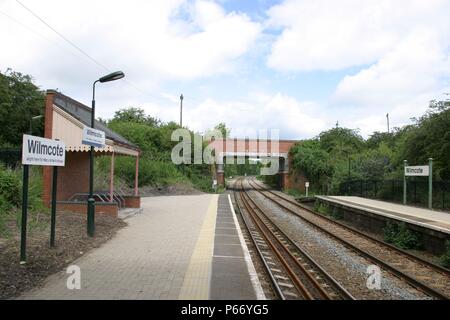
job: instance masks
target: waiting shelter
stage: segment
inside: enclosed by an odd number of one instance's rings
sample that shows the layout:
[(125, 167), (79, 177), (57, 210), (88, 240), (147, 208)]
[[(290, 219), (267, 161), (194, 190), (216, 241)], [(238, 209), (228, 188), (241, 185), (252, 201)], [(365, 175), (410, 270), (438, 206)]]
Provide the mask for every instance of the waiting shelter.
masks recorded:
[[(90, 125), (91, 117), (91, 108), (71, 98), (53, 90), (48, 90), (46, 94), (45, 109), (45, 126), (44, 137), (50, 139), (58, 139), (64, 142), (66, 146), (66, 154), (65, 167), (58, 168), (57, 201), (57, 209), (67, 211), (86, 213), (89, 185), (89, 156), (90, 146), (82, 144), (83, 128)], [(121, 208), (140, 208), (140, 199), (138, 187), (139, 161), (140, 149), (135, 145), (96, 120), (94, 128), (105, 132), (106, 144), (103, 148), (94, 148), (95, 156), (111, 156), (109, 190), (94, 190), (94, 197), (96, 201), (96, 213), (109, 215), (117, 217)], [(126, 194), (120, 190), (116, 190), (114, 184), (114, 162), (116, 156), (127, 156), (136, 157), (134, 189), (132, 194)], [(51, 200), (52, 176), (52, 167), (43, 167), (43, 202), (49, 205)]]

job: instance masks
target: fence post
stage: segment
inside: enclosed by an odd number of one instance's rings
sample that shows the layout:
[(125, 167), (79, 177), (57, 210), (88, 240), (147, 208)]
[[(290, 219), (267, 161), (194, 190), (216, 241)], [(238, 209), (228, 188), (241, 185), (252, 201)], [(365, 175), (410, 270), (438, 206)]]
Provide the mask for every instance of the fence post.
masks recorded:
[(432, 168), (433, 162), (433, 158), (429, 158), (429, 194), (428, 205), (429, 209), (432, 209), (432, 189), (433, 173)]
[(445, 191), (444, 187), (445, 188), (443, 184), (442, 187), (442, 209), (445, 210)]
[(377, 181), (374, 181), (374, 198), (377, 199)]
[(405, 174), (406, 172), (407, 160), (404, 160), (404, 175), (403, 192), (403, 204), (406, 205), (407, 199), (407, 189), (406, 178), (406, 174)]
[(414, 203), (417, 203), (417, 180), (415, 176), (413, 181), (414, 183)]

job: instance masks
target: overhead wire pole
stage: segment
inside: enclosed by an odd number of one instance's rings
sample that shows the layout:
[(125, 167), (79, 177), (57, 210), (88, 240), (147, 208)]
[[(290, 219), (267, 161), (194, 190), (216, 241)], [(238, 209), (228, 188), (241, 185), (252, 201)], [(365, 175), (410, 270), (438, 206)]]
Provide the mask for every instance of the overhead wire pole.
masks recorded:
[(389, 113), (386, 114), (387, 122), (387, 131), (389, 135), (390, 132), (390, 128), (389, 117)]
[(180, 96), (180, 127), (182, 127), (182, 120), (183, 104), (183, 100), (184, 98), (182, 93)]

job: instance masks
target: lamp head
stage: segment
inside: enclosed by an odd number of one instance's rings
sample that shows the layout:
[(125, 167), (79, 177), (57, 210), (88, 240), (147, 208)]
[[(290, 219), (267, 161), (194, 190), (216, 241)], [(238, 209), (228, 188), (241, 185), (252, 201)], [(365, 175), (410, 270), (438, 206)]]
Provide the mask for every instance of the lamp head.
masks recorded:
[(124, 78), (125, 75), (124, 74), (122, 71), (117, 71), (102, 77), (99, 80), (99, 82), (104, 83), (104, 82), (108, 82), (118, 80)]

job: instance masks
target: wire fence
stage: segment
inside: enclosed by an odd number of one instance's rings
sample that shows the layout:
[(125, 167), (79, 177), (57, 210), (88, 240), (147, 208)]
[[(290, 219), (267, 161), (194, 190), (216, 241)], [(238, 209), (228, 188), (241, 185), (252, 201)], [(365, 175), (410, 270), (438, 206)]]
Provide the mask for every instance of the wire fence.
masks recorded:
[[(339, 195), (357, 196), (382, 200), (401, 203), (403, 202), (403, 180), (385, 180), (381, 181), (371, 180), (352, 180), (341, 183), (339, 187)], [(407, 204), (417, 206), (428, 207), (428, 180), (421, 177), (412, 177), (407, 179)], [(433, 208), (450, 211), (450, 181), (433, 181)]]

